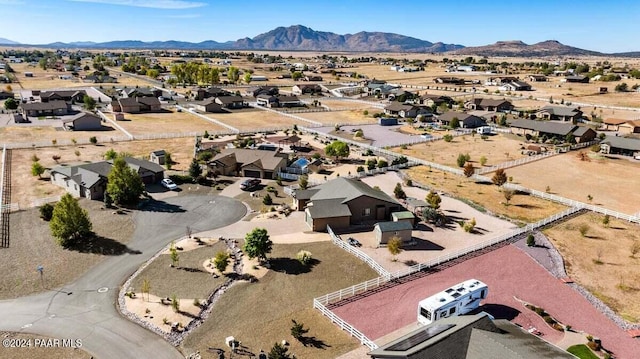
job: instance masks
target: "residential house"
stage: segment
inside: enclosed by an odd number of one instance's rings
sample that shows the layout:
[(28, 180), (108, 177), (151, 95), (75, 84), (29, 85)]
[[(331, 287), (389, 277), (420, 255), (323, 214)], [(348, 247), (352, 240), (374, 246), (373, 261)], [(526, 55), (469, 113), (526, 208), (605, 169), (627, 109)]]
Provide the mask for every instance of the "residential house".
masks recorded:
[(121, 90), (121, 96), (126, 98), (127, 97), (133, 98), (134, 97), (160, 97), (162, 94), (162, 90), (153, 88), (129, 88)]
[(281, 95), (279, 96), (264, 94), (262, 94), (255, 98), (258, 105), (271, 108), (272, 107), (296, 107), (303, 106), (303, 104), (298, 97), (294, 95), (290, 96)]
[(232, 109), (236, 109), (245, 107), (245, 103), (242, 97), (242, 96), (233, 95), (231, 96), (220, 96), (215, 98), (215, 102), (219, 104), (224, 108)]
[(561, 106), (547, 105), (537, 111), (536, 116), (544, 119), (558, 121), (569, 121), (576, 122), (581, 119), (583, 115), (582, 111), (576, 108), (565, 106)]
[(636, 120), (634, 121), (627, 121), (624, 123), (618, 125), (618, 131), (622, 134), (627, 134), (640, 133), (640, 120)]
[(375, 96), (379, 96), (383, 98), (390, 98), (392, 95), (395, 99), (395, 93), (400, 87), (395, 85), (385, 84), (382, 85), (372, 90), (370, 94)]
[(537, 359), (542, 358), (565, 359), (576, 358), (571, 354), (506, 319), (494, 319), (487, 314), (483, 312), (478, 314), (445, 317), (425, 326), (421, 326), (414, 330), (371, 351), (367, 354), (373, 359), (415, 359), (436, 358), (459, 359), (488, 358), (506, 358)]
[(46, 102), (37, 102), (21, 103), (19, 106), (20, 111), (26, 116), (30, 117), (51, 116), (57, 116), (66, 115), (70, 112), (71, 108), (70, 104), (64, 101), (56, 100)]
[(569, 75), (571, 76), (566, 76), (565, 78), (561, 80), (561, 82), (574, 83), (589, 83), (590, 80), (589, 77), (580, 75)]
[(113, 112), (137, 113), (144, 112), (157, 112), (161, 110), (161, 104), (159, 100), (155, 97), (125, 97), (112, 101), (111, 105)]
[(150, 161), (159, 165), (164, 165), (165, 163), (167, 154), (165, 150), (157, 150), (150, 153)]
[(87, 75), (82, 78), (84, 82), (99, 83), (118, 83), (117, 78), (116, 78), (112, 76), (100, 74), (94, 74), (90, 75)]
[(62, 122), (65, 128), (75, 131), (85, 131), (102, 130), (102, 119), (98, 116), (92, 113), (82, 111), (68, 118), (63, 119)]
[(384, 108), (385, 115), (391, 115), (398, 116), (402, 118), (414, 118), (419, 115), (432, 115), (431, 110), (427, 107), (410, 104), (397, 102), (393, 102)]
[(304, 105), (297, 96), (293, 95), (289, 96), (282, 95), (277, 98), (279, 107), (295, 107), (304, 106)]
[(257, 105), (271, 108), (272, 107), (278, 107), (278, 97), (274, 95), (265, 94), (261, 94), (256, 97), (256, 101)]
[(630, 120), (624, 119), (608, 118), (603, 120), (603, 125), (605, 130), (609, 130), (618, 131), (620, 125), (624, 124)]
[(225, 112), (225, 111), (222, 107), (222, 105), (216, 102), (216, 98), (210, 97), (198, 102), (193, 103), (193, 107), (197, 110), (203, 112), (216, 113)]
[(403, 243), (407, 243), (412, 241), (412, 235), (413, 225), (406, 221), (387, 221), (383, 222), (379, 222), (374, 225), (374, 236), (379, 246), (385, 245), (394, 237), (398, 237)]
[(640, 156), (640, 139), (620, 137), (618, 136), (607, 136), (601, 143), (601, 152), (607, 154), (616, 154), (636, 157)]
[(4, 99), (14, 98), (14, 96), (13, 92), (6, 91), (2, 90), (0, 90), (0, 100), (6, 100)]
[(465, 80), (460, 78), (452, 77), (438, 77), (434, 79), (435, 84), (436, 83), (443, 84), (464, 85), (465, 84)]
[(316, 82), (323, 81), (323, 80), (322, 76), (316, 75), (306, 75), (302, 78), (304, 81), (311, 82)]
[(498, 86), (520, 80), (516, 77), (509, 76), (505, 76), (503, 77), (490, 77), (485, 81), (485, 85), (490, 86)]
[(595, 139), (598, 134), (592, 129), (585, 126), (578, 126), (572, 123), (548, 121), (542, 121), (522, 119), (511, 122), (510, 125), (513, 133), (524, 135), (529, 134), (533, 136), (552, 138), (556, 138), (564, 141), (568, 135), (572, 135), (575, 139), (577, 143), (582, 143), (591, 141)]
[[(112, 167), (112, 162), (108, 161), (102, 161), (93, 163), (70, 166), (62, 165), (56, 166), (50, 170), (51, 178), (52, 183), (65, 189), (75, 197), (83, 197), (91, 199), (102, 199), (106, 188), (108, 175)], [(134, 169), (142, 179), (144, 183), (149, 184), (159, 182), (164, 176), (164, 169), (160, 166), (152, 162), (126, 157), (125, 160), (130, 168)]]
[(531, 91), (532, 89), (531, 85), (527, 83), (522, 81), (516, 80), (517, 81), (512, 81), (507, 83), (503, 83), (500, 88), (500, 90), (507, 91)]
[(208, 87), (206, 88), (199, 88), (193, 92), (195, 97), (193, 98), (196, 100), (200, 101), (209, 98), (213, 98), (221, 96), (227, 96), (231, 94), (227, 91), (221, 88), (217, 87)]
[(420, 97), (420, 103), (429, 106), (439, 106), (444, 103), (444, 104), (451, 105), (449, 104), (454, 104), (456, 102), (451, 97), (439, 95), (429, 94), (425, 94)]
[(292, 87), (292, 94), (295, 95), (311, 94), (312, 95), (317, 94), (321, 94), (322, 92), (322, 88), (320, 85), (316, 84), (309, 84), (307, 85), (296, 85)]
[(527, 77), (527, 79), (531, 82), (547, 82), (548, 80), (546, 76), (542, 75), (535, 75), (535, 74)]
[(513, 104), (509, 101), (502, 99), (476, 98), (473, 99), (473, 100), (465, 102), (464, 107), (470, 110), (477, 110), (497, 112), (508, 112), (514, 109)]
[(229, 148), (223, 150), (207, 163), (208, 168), (215, 173), (219, 175), (233, 175), (247, 177), (271, 179), (276, 179), (278, 172), (282, 171), (286, 166), (287, 162), (287, 155), (283, 154), (278, 151), (274, 151), (253, 149)]
[(454, 118), (458, 119), (461, 128), (476, 128), (481, 127), (486, 125), (485, 119), (477, 116), (462, 112), (449, 111), (438, 116), (438, 120), (442, 126), (450, 126), (451, 122)]
[(333, 229), (342, 229), (357, 224), (372, 224), (376, 222), (388, 220), (392, 212), (401, 211), (402, 207), (398, 202), (382, 191), (370, 187), (366, 184), (356, 179), (340, 177), (307, 190), (299, 190), (294, 193), (294, 206), (299, 210), (305, 210), (305, 221), (313, 231), (325, 231), (328, 224)]
[(55, 90), (53, 91), (41, 91), (39, 95), (41, 102), (59, 101), (76, 102), (82, 102), (86, 94), (85, 90)]

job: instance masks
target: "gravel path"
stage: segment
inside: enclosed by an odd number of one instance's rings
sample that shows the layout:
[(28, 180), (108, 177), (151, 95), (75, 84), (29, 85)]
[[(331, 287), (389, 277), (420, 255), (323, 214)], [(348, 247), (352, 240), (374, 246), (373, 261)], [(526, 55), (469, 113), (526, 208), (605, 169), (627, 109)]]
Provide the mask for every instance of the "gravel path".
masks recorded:
[(416, 321), (416, 308), (419, 301), (454, 284), (473, 277), (487, 283), (489, 287), (489, 294), (483, 309), (501, 318), (506, 318), (527, 328), (532, 325), (543, 332), (546, 340), (557, 343), (564, 335), (547, 326), (538, 315), (523, 307), (516, 298), (542, 307), (561, 322), (571, 325), (575, 330), (587, 332), (601, 339), (604, 347), (615, 353), (617, 358), (637, 359), (640, 352), (640, 342), (630, 337), (619, 327), (605, 316), (579, 293), (553, 276), (544, 268), (512, 244), (432, 274), (396, 286), (333, 309), (336, 314), (374, 340)]

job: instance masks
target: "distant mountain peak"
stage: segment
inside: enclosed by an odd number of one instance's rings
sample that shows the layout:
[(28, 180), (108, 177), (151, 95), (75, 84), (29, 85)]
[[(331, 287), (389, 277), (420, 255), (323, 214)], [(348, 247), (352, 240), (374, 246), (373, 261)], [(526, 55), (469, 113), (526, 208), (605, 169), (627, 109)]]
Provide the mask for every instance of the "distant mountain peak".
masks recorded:
[(557, 56), (599, 56), (604, 54), (597, 52), (578, 48), (565, 45), (556, 40), (548, 40), (530, 45), (518, 40), (510, 41), (499, 41), (491, 45), (472, 47), (467, 47), (453, 52), (462, 55), (496, 56), (511, 57), (534, 57)]
[(4, 38), (0, 37), (0, 44), (5, 45), (18, 45), (21, 43), (14, 41)]

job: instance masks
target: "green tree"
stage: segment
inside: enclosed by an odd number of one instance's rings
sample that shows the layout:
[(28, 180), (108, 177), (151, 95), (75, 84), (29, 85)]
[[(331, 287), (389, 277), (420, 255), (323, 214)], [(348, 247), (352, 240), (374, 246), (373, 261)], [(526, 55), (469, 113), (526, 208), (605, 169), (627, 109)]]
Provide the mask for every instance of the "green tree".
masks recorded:
[(118, 155), (116, 151), (112, 149), (110, 149), (106, 151), (103, 157), (104, 157), (105, 160), (114, 160)]
[(45, 170), (45, 168), (38, 162), (34, 162), (32, 163), (31, 172), (33, 176), (38, 176), (40, 179)]
[(93, 97), (86, 95), (85, 94), (83, 98), (84, 108), (88, 110), (93, 110), (96, 106), (96, 101)]
[(308, 266), (311, 263), (312, 259), (312, 253), (308, 251), (304, 250), (300, 250), (296, 255), (296, 259), (304, 266)]
[(171, 299), (171, 306), (174, 311), (176, 313), (180, 311), (180, 304), (179, 299), (178, 299), (176, 294), (172, 294)]
[(172, 242), (169, 249), (170, 257), (170, 258), (172, 262), (172, 266), (176, 268), (179, 263), (179, 254), (176, 247), (174, 242)]
[(463, 154), (459, 154), (456, 161), (459, 168), (460, 167), (464, 167), (465, 163), (468, 161), (467, 156), (468, 155)]
[(54, 207), (53, 205), (49, 203), (45, 203), (45, 204), (39, 207), (40, 217), (41, 218), (46, 221), (50, 221), (52, 217), (53, 213)]
[(174, 163), (172, 159), (172, 157), (171, 153), (167, 152), (165, 154), (165, 168), (166, 166), (167, 170), (171, 170), (171, 168)]
[(379, 159), (381, 160), (378, 160), (377, 165), (378, 168), (384, 168), (389, 166), (387, 161), (383, 159)]
[(453, 135), (449, 134), (445, 134), (443, 137), (443, 140), (446, 142), (451, 142), (453, 139)]
[(627, 92), (628, 90), (628, 85), (625, 83), (621, 83), (617, 85), (616, 85), (614, 90), (617, 92)]
[(189, 175), (195, 180), (202, 175), (202, 169), (196, 158), (193, 158), (188, 171)]
[(292, 78), (294, 81), (298, 81), (299, 80), (303, 77), (303, 73), (299, 71), (294, 71), (292, 74)]
[(145, 187), (138, 173), (128, 166), (125, 160), (122, 156), (119, 156), (113, 160), (113, 166), (108, 175), (107, 192), (114, 202), (118, 204), (133, 204), (137, 203), (140, 197), (144, 193)]
[(427, 194), (427, 195), (425, 199), (426, 201), (432, 209), (436, 210), (440, 208), (441, 198), (437, 193), (432, 190)]
[(268, 359), (290, 359), (291, 357), (288, 352), (288, 348), (280, 343), (276, 342), (269, 352), (268, 355)]
[(459, 117), (454, 117), (450, 122), (450, 127), (454, 129), (460, 127), (460, 122), (458, 118)]
[(220, 69), (218, 68), (212, 68), (209, 74), (210, 76), (210, 82), (212, 85), (219, 84), (220, 80)]
[(91, 144), (96, 145), (98, 141), (96, 136), (91, 136), (89, 140)]
[(147, 294), (147, 303), (149, 300), (149, 296), (151, 287), (151, 283), (149, 279), (148, 278), (144, 278), (141, 285), (141, 292), (144, 294), (142, 295)]
[(8, 110), (13, 110), (17, 109), (19, 104), (18, 103), (15, 99), (11, 98), (8, 99), (4, 101), (4, 108)]
[(245, 243), (243, 247), (243, 251), (247, 254), (250, 259), (257, 258), (261, 261), (266, 261), (267, 258), (266, 255), (271, 252), (273, 243), (270, 238), (266, 229), (262, 228), (255, 228), (245, 236)]
[(304, 334), (308, 333), (309, 329), (308, 328), (304, 328), (304, 324), (302, 323), (298, 323), (296, 320), (292, 319), (292, 327), (290, 328), (290, 332), (294, 339), (301, 341), (303, 338)]
[(526, 242), (527, 246), (531, 247), (535, 246), (535, 236), (533, 234), (529, 234), (527, 237), (527, 241)]
[(263, 198), (263, 199), (262, 203), (267, 206), (269, 206), (273, 204), (273, 200), (269, 193), (267, 193)]
[(608, 214), (603, 217), (602, 223), (604, 227), (609, 227), (610, 221), (610, 214), (609, 216)]
[(334, 141), (325, 147), (325, 153), (327, 156), (331, 156), (335, 157), (336, 161), (338, 161), (340, 157), (348, 157), (350, 152), (350, 148), (345, 142), (339, 141)]
[(507, 177), (506, 172), (502, 169), (498, 169), (494, 174), (494, 175), (491, 180), (495, 185), (500, 186), (501, 186), (507, 182)]
[(61, 197), (60, 201), (55, 204), (53, 212), (50, 223), (49, 222), (51, 232), (54, 238), (56, 238), (58, 244), (66, 248), (77, 244), (79, 240), (85, 238), (92, 233), (92, 225), (87, 211), (80, 207), (77, 199), (73, 197), (68, 193)]
[(396, 257), (402, 252), (402, 240), (401, 238), (397, 236), (392, 236), (387, 243), (387, 247), (389, 251), (393, 257), (393, 261), (396, 261)]
[(402, 187), (401, 183), (397, 183), (394, 189), (394, 196), (399, 199), (406, 199), (407, 197), (405, 192)]
[(229, 263), (230, 257), (228, 253), (224, 251), (220, 251), (218, 252), (217, 252), (213, 260), (214, 267), (215, 267), (218, 272), (222, 275), (223, 273), (226, 269)]
[(506, 189), (506, 188), (502, 190), (503, 194), (503, 195), (506, 201), (506, 203), (508, 206), (511, 199), (512, 199), (515, 194), (515, 191), (510, 189)]
[(238, 82), (239, 78), (239, 69), (236, 67), (232, 66), (228, 69), (227, 73), (227, 77), (230, 82), (235, 84), (236, 83)]
[(299, 183), (300, 189), (304, 190), (308, 188), (308, 176), (304, 175), (300, 176), (299, 177)]
[(482, 166), (486, 166), (485, 165), (487, 162), (487, 157), (483, 156), (482, 156), (479, 161), (480, 161), (480, 165)]
[(246, 72), (243, 77), (243, 81), (247, 84), (251, 83), (252, 77), (251, 73), (247, 72)]

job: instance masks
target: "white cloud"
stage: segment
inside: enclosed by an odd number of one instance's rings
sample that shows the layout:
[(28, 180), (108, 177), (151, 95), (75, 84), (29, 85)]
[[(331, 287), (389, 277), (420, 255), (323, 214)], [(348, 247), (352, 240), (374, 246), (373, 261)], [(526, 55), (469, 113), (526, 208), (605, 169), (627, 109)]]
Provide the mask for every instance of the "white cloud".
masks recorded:
[[(179, 0), (69, 0), (67, 1), (80, 2), (85, 2), (107, 4), (114, 5), (127, 6), (151, 8), (162, 9), (186, 9), (206, 6), (207, 4), (203, 2)], [(0, 2), (7, 0), (0, 0)]]

